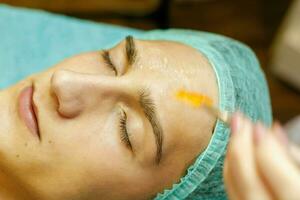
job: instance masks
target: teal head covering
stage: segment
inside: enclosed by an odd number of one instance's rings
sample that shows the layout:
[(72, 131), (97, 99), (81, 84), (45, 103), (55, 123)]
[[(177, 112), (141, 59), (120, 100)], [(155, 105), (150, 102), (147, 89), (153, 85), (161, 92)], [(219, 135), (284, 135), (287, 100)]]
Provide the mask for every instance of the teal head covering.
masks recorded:
[[(219, 109), (232, 112), (238, 110), (243, 112), (254, 121), (260, 120), (269, 126), (272, 120), (269, 93), (264, 75), (254, 54), (248, 47), (241, 43), (229, 38), (214, 34), (196, 31), (178, 30), (168, 30), (166, 31), (158, 30), (148, 32), (143, 34), (137, 38), (151, 40), (168, 40), (180, 42), (190, 46), (200, 51), (209, 61), (215, 72), (217, 78), (219, 90)], [(172, 188), (164, 191), (156, 196), (156, 200), (182, 199), (219, 200), (227, 199), (222, 176), (224, 156), (229, 137), (229, 128), (220, 121), (217, 121), (211, 141), (205, 151), (199, 155), (193, 165), (189, 167), (185, 176), (180, 179), (180, 182), (174, 184)]]

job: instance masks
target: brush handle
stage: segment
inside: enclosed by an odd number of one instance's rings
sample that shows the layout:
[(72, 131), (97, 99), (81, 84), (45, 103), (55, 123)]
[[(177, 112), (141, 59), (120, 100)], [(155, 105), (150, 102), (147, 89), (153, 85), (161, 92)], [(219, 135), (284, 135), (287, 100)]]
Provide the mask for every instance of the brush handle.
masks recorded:
[(204, 104), (203, 107), (204, 108), (212, 114), (217, 118), (225, 123), (229, 126), (230, 126), (231, 120), (231, 114), (227, 111), (222, 111), (219, 109), (215, 107)]

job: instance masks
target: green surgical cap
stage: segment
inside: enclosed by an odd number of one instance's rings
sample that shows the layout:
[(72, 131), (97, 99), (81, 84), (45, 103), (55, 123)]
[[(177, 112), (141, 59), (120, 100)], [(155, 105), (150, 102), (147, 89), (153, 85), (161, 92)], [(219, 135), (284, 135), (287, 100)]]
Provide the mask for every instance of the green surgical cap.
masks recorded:
[[(270, 126), (272, 119), (271, 110), (268, 87), (263, 73), (253, 51), (243, 44), (230, 38), (210, 33), (185, 30), (169, 29), (171, 30), (159, 30), (151, 31), (141, 34), (136, 38), (151, 40), (163, 40), (176, 41), (190, 46), (200, 51), (209, 61), (215, 72), (218, 81), (219, 93), (219, 109), (232, 112), (238, 110), (243, 112), (254, 121), (259, 120)], [(199, 155), (194, 163), (189, 167), (185, 176), (181, 178), (179, 182), (173, 185), (171, 189), (167, 189), (156, 196), (155, 200), (181, 199), (220, 200), (227, 199), (222, 176), (224, 158), (229, 137), (229, 129), (222, 121), (217, 121), (212, 138), (205, 151)]]

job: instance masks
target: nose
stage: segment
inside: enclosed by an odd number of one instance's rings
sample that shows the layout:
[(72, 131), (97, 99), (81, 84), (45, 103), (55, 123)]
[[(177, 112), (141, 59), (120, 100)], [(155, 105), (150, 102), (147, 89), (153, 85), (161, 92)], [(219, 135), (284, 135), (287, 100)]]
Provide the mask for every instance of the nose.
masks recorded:
[[(57, 98), (58, 102), (58, 112), (63, 116), (68, 118), (72, 118), (77, 116), (84, 112), (84, 111), (93, 110), (96, 106), (105, 109), (109, 109), (110, 105), (113, 105), (113, 102), (116, 101), (117, 97), (126, 91), (125, 84), (121, 79), (116, 80), (116, 77), (104, 75), (86, 74), (70, 71), (64, 70), (61, 70), (54, 72), (51, 81), (51, 88)], [(105, 106), (102, 104), (106, 104)]]

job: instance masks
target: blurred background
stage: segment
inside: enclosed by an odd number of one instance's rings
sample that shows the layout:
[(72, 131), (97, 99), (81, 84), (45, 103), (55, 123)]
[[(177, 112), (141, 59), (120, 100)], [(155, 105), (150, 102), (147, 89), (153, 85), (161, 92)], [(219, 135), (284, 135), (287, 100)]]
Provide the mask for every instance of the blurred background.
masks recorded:
[[(256, 53), (266, 74), (270, 89), (274, 118), (284, 123), (294, 118), (300, 114), (300, 93), (298, 89), (300, 85), (294, 84), (290, 79), (289, 75), (281, 76), (282, 72), (279, 70), (287, 71), (284, 66), (290, 66), (279, 59), (275, 57), (284, 57), (290, 60), (287, 55), (281, 55), (281, 53), (289, 52), (284, 45), (285, 37), (285, 30), (289, 29), (289, 24), (291, 12), (296, 12), (300, 13), (300, 3), (298, 11), (293, 11), (296, 2), (291, 0), (53, 0), (49, 1), (41, 0), (0, 0), (0, 3), (4, 3), (22, 7), (36, 8), (80, 18), (132, 27), (147, 30), (161, 28), (186, 28), (219, 33), (241, 41), (249, 45)], [(294, 55), (296, 69), (291, 69), (294, 79), (300, 81), (300, 50), (297, 55)], [(293, 36), (300, 38), (300, 30), (299, 32)], [(297, 46), (300, 48), (300, 41)], [(276, 50), (281, 48), (281, 52)]]

